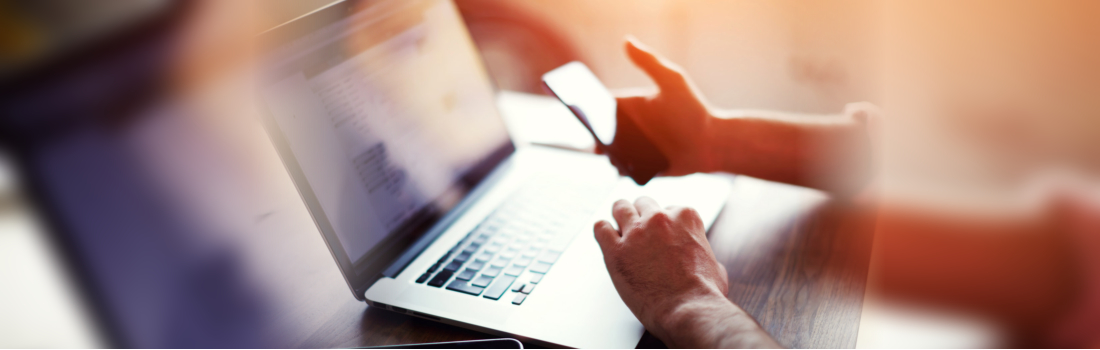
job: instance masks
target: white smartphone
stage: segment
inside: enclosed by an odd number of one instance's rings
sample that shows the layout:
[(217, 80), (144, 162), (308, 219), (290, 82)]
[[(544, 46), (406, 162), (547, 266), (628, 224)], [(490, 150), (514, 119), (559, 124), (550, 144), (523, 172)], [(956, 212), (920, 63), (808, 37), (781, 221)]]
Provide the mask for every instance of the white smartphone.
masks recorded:
[(623, 174), (629, 176), (639, 185), (643, 185), (668, 167), (667, 159), (636, 125), (631, 117), (619, 114), (616, 99), (587, 66), (574, 60), (543, 75), (542, 80), (544, 88), (566, 105), (595, 138), (597, 145)]

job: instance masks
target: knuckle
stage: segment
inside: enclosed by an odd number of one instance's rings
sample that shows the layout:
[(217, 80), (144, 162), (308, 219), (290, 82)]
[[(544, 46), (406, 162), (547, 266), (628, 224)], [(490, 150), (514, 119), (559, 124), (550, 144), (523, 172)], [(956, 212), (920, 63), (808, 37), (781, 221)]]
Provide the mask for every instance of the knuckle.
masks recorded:
[(667, 225), (672, 222), (671, 218), (666, 211), (658, 211), (651, 216), (648, 221), (653, 224), (662, 225)]
[(636, 234), (644, 231), (645, 229), (643, 225), (635, 223), (635, 224), (630, 225), (627, 227), (623, 228), (624, 231), (632, 234)]
[(694, 221), (701, 221), (700, 215), (696, 209), (689, 207), (685, 207), (680, 209), (680, 215), (685, 218)]
[(697, 210), (693, 208), (689, 207), (679, 207), (676, 211), (677, 220), (681, 221), (692, 222), (701, 221), (701, 217)]

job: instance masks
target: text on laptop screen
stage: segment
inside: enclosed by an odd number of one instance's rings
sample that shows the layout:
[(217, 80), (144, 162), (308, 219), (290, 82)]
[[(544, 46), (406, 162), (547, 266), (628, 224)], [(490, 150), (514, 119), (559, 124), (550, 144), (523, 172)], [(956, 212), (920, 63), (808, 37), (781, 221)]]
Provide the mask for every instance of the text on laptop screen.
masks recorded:
[(350, 261), (358, 261), (384, 238), (417, 219), (417, 214), (428, 208), (447, 211), (469, 190), (468, 175), (511, 141), (496, 110), (492, 86), (453, 4), (449, 1), (373, 1), (312, 32), (303, 34), (268, 54), (267, 83), (260, 89), (267, 107)]

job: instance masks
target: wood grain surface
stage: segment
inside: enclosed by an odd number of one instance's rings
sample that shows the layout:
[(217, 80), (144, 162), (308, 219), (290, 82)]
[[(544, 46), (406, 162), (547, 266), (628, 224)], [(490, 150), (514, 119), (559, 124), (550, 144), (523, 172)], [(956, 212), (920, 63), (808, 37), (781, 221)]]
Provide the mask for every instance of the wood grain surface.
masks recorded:
[[(710, 239), (717, 257), (729, 270), (731, 285), (729, 297), (754, 317), (784, 346), (800, 348), (850, 348), (855, 346), (869, 257), (871, 230), (856, 210), (812, 190), (736, 176), (730, 200), (710, 232)], [(277, 336), (278, 346), (312, 348), (354, 347), (492, 338), (487, 334), (369, 307), (353, 299), (330, 257), (315, 252), (307, 254), (290, 254), (284, 263), (298, 267), (283, 276), (290, 283), (280, 284), (296, 290), (286, 292), (296, 297), (284, 299), (281, 330)], [(638, 345), (643, 348), (659, 348), (665, 345), (648, 334)], [(311, 243), (301, 242), (295, 249), (321, 244), (319, 236)]]

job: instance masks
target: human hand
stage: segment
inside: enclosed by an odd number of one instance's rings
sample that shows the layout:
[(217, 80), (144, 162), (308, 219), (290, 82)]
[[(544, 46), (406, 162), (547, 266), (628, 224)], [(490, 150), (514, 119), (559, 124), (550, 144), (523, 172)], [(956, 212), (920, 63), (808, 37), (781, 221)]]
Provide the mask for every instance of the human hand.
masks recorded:
[(713, 118), (703, 98), (682, 68), (657, 54), (651, 49), (631, 37), (626, 40), (625, 46), (628, 57), (654, 81), (659, 91), (654, 94), (635, 94), (617, 97), (618, 114), (632, 118), (645, 135), (669, 160), (669, 168), (662, 175), (678, 176), (699, 172), (716, 171), (717, 166), (711, 151), (711, 145), (708, 125)]
[(666, 339), (671, 320), (679, 307), (699, 300), (732, 305), (725, 297), (728, 290), (728, 277), (725, 269), (716, 259), (707, 240), (703, 223), (696, 211), (690, 208), (672, 207), (662, 210), (652, 198), (641, 197), (633, 204), (621, 199), (613, 205), (613, 215), (620, 229), (616, 230), (607, 220), (595, 223), (595, 236), (603, 252), (605, 262), (615, 287), (625, 303), (644, 325), (662, 339)]

